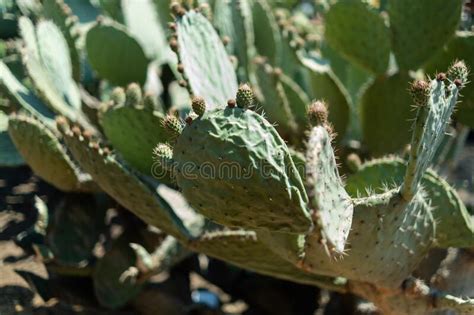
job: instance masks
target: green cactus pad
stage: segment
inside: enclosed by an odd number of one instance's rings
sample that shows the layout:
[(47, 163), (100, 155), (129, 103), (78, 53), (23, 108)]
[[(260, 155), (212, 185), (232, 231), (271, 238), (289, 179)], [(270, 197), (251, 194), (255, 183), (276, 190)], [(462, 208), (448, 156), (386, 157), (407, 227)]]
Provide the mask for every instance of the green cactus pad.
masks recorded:
[(91, 143), (81, 135), (78, 136), (73, 134), (65, 124), (59, 128), (63, 134), (65, 142), (71, 153), (78, 162), (92, 177), (97, 184), (102, 189), (123, 206), (149, 224), (155, 226), (176, 237), (182, 239), (183, 235), (187, 236), (187, 230), (183, 223), (167, 202), (157, 191), (162, 186), (150, 180), (145, 181), (128, 168), (126, 164), (120, 162), (112, 155), (107, 153), (105, 149)]
[(52, 127), (54, 123), (54, 113), (41, 102), (34, 94), (18, 81), (18, 80), (4, 63), (0, 60), (0, 90), (3, 96), (9, 100), (15, 109), (19, 110), (23, 110), (38, 118), (41, 118), (42, 122)]
[(86, 47), (88, 59), (93, 69), (97, 72), (100, 77), (120, 86), (124, 86), (132, 82), (145, 83), (147, 73), (148, 61), (142, 48), (139, 44), (136, 39), (129, 35), (125, 28), (119, 24), (111, 21), (104, 21), (95, 25), (87, 32), (86, 39)]
[(426, 104), (418, 107), (417, 117), (414, 124), (414, 130), (411, 143), (411, 149), (410, 158), (404, 183), (402, 189), (402, 194), (414, 194), (417, 190), (422, 177), (431, 163), (437, 150), (443, 139), (446, 128), (457, 101), (459, 90), (455, 83), (444, 81), (439, 81), (435, 79), (430, 82), (430, 94)]
[(359, 106), (360, 110), (363, 136), (363, 142), (374, 156), (380, 156), (387, 153), (392, 153), (402, 149), (406, 144), (410, 143), (412, 120), (416, 115), (411, 106), (413, 102), (408, 91), (410, 78), (407, 74), (400, 73), (387, 77), (378, 77), (363, 93), (361, 97)]
[(360, 200), (355, 200), (354, 214), (346, 248), (346, 255), (335, 260), (326, 255), (323, 247), (318, 243), (320, 238), (312, 236), (306, 239), (305, 257), (302, 265), (307, 271), (330, 276), (341, 276), (352, 280), (368, 282), (387, 288), (398, 288), (417, 266), (428, 252), (434, 240), (434, 222), (429, 205), (425, 203), (421, 194), (417, 194), (409, 203), (404, 201), (398, 193), (392, 191), (382, 195), (377, 195)]
[(238, 89), (237, 80), (234, 68), (218, 35), (208, 20), (202, 14), (191, 11), (177, 19), (177, 30), (179, 49), (179, 58), (184, 67), (184, 72), (189, 82), (191, 90), (195, 96), (203, 97), (209, 109), (225, 106), (228, 100), (234, 98)]
[(238, 73), (241, 80), (249, 80), (249, 72), (250, 60), (254, 57), (255, 53), (252, 14), (249, 0), (231, 0), (229, 1), (218, 1), (215, 6), (214, 11), (214, 17), (213, 22), (221, 36), (227, 36), (230, 40), (226, 48), (227, 48), (229, 52), (237, 57), (238, 61)]
[(94, 190), (95, 187), (88, 175), (81, 172), (68, 155), (56, 134), (45, 125), (35, 119), (24, 116), (11, 116), (9, 119), (9, 125), (8, 130), (14, 144), (25, 160), (35, 173), (43, 179), (59, 189), (65, 191), (87, 191)]
[(48, 229), (47, 240), (47, 244), (54, 255), (55, 261), (61, 264), (80, 267), (85, 265), (93, 256), (93, 250), (99, 239), (100, 234), (104, 232), (105, 226), (105, 209), (98, 209), (93, 199), (90, 195), (71, 195), (65, 195), (63, 200), (55, 207)]
[(136, 263), (136, 257), (135, 253), (129, 245), (129, 235), (123, 235), (113, 242), (112, 248), (98, 261), (93, 273), (93, 281), (95, 294), (100, 304), (111, 309), (116, 309), (124, 305), (139, 293), (144, 283), (136, 283), (133, 273), (128, 277), (123, 275), (128, 271), (130, 267), (134, 267)]
[[(433, 216), (436, 222), (436, 245), (440, 247), (467, 247), (472, 246), (474, 239), (474, 223), (465, 207), (454, 189), (450, 187), (446, 181), (441, 178), (432, 170), (428, 170), (424, 175), (421, 183), (426, 193), (426, 198), (431, 201)], [(394, 158), (385, 158), (371, 161), (366, 163), (360, 168), (358, 172), (348, 178), (346, 189), (351, 196), (356, 197), (360, 197), (367, 196), (367, 189), (373, 192), (378, 193), (382, 192), (383, 188), (389, 186), (395, 187), (401, 185), (406, 171), (406, 165), (403, 160)]]
[[(115, 148), (129, 164), (141, 172), (147, 175), (151, 175), (153, 165), (152, 154), (153, 150), (158, 143), (167, 141), (166, 130), (162, 127), (162, 122), (164, 118), (161, 113), (137, 104), (134, 106), (121, 106), (109, 108), (106, 112), (102, 114), (100, 121), (107, 138)], [(155, 169), (153, 171), (160, 171)]]
[(308, 140), (306, 156), (306, 190), (308, 194), (309, 202), (313, 220), (316, 229), (313, 233), (319, 234), (322, 243), (326, 245), (332, 252), (342, 254), (344, 250), (347, 238), (351, 228), (353, 212), (353, 207), (351, 199), (344, 189), (341, 179), (339, 176), (334, 153), (331, 144), (331, 137), (323, 126), (319, 126), (312, 129)]
[(325, 37), (328, 42), (332, 47), (354, 63), (376, 74), (385, 72), (388, 66), (390, 51), (390, 41), (388, 28), (386, 27), (383, 19), (376, 10), (371, 9), (369, 6), (361, 1), (341, 1), (330, 7), (326, 16)]
[(28, 75), (39, 98), (52, 110), (57, 113), (66, 116), (72, 120), (80, 120), (85, 124), (79, 111), (81, 105), (81, 101), (78, 87), (73, 79), (68, 46), (59, 28), (52, 21), (43, 21), (39, 22), (35, 29), (30, 19), (22, 16), (19, 21), (19, 25), (26, 47), (22, 52), (23, 61)]
[(281, 35), (274, 15), (273, 14), (270, 4), (265, 0), (254, 0), (252, 3), (252, 8), (254, 31), (255, 47), (258, 54), (267, 57), (270, 64), (274, 66), (278, 65), (280, 63), (281, 55)]
[(8, 133), (8, 117), (2, 112), (0, 112), (0, 167), (15, 167), (20, 166), (25, 164), (25, 162), (21, 156), (18, 152), (11, 139)]
[(74, 19), (75, 19), (68, 7), (63, 0), (47, 0), (43, 2), (43, 13), (47, 19), (52, 20), (60, 29), (68, 45), (70, 58), (71, 61), (73, 77), (76, 82), (80, 82), (81, 78), (81, 68), (79, 52), (76, 46), (76, 42), (78, 35), (78, 26)]
[[(448, 44), (438, 53), (433, 57), (425, 67), (426, 73), (434, 74), (438, 71), (448, 68), (455, 60), (460, 59), (465, 61), (468, 67), (472, 69), (474, 66), (474, 32), (458, 32), (454, 38), (450, 40)], [(470, 87), (463, 90), (461, 94), (460, 102), (457, 106), (454, 116), (456, 120), (465, 125), (474, 128), (474, 90), (471, 85)], [(473, 81), (473, 75), (471, 71), (468, 81)]]
[[(344, 286), (337, 286), (331, 278), (322, 276), (313, 275), (297, 268), (289, 262), (284, 260), (273, 252), (264, 244), (259, 240), (255, 232), (240, 230), (218, 230), (206, 232), (197, 239), (189, 243), (190, 248), (219, 259), (222, 259), (240, 267), (252, 270), (267, 275), (300, 283), (328, 287), (336, 291), (344, 291)], [(253, 256), (256, 259), (248, 259)]]
[(392, 45), (399, 67), (405, 70), (416, 69), (421, 66), (437, 51), (441, 49), (448, 39), (453, 36), (460, 20), (463, 0), (454, 0), (447, 2), (443, 0), (422, 0), (414, 2), (410, 0), (399, 0), (395, 1), (391, 1), (388, 7), (388, 12), (390, 20), (390, 27), (392, 35)]
[(157, 60), (158, 64), (161, 64), (171, 59), (171, 51), (167, 43), (165, 30), (163, 28), (155, 3), (157, 1), (147, 0), (138, 1), (130, 0), (127, 1), (122, 1), (122, 9), (125, 23), (129, 31), (137, 40), (141, 45), (147, 57), (151, 60)]
[(313, 99), (318, 99), (326, 101), (328, 105), (329, 117), (329, 122), (333, 125), (337, 141), (341, 140), (345, 135), (349, 123), (350, 111), (350, 97), (343, 85), (327, 65), (321, 64), (312, 59), (303, 59), (302, 63), (308, 72), (310, 88), (310, 97)]
[[(224, 225), (295, 232), (307, 232), (312, 225), (305, 204), (307, 199), (301, 179), (294, 165), (287, 147), (271, 124), (253, 111), (229, 107), (223, 110), (219, 109), (207, 112), (184, 129), (174, 148), (174, 157), (177, 167), (177, 181), (184, 195), (193, 207), (209, 218)], [(246, 198), (234, 198), (239, 195), (246, 196)]]

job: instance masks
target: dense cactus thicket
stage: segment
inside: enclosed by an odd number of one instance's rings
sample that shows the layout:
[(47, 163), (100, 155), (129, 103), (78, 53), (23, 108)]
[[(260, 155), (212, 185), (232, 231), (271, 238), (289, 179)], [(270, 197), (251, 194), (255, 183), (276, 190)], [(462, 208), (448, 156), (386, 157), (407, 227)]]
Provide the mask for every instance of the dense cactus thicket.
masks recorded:
[[(82, 1), (0, 1), (0, 165), (9, 167), (27, 164), (39, 177), (63, 192), (61, 200), (53, 205), (37, 197), (38, 222), (21, 236), (53, 272), (91, 276), (98, 301), (106, 307), (119, 308), (135, 298), (149, 278), (197, 252), (261, 274), (344, 293), (352, 293), (374, 304), (382, 314), (426, 314), (443, 311), (474, 315), (474, 285), (473, 274), (474, 224), (472, 205), (460, 199), (450, 175), (474, 124), (474, 89), (470, 84), (469, 66), (474, 66), (474, 32), (470, 4), (462, 0), (308, 1), (240, 0), (162, 0)], [(137, 217), (119, 238), (110, 238), (106, 210), (114, 201)], [(102, 256), (95, 252), (104, 237), (109, 240)], [(432, 257), (433, 251), (445, 253), (440, 260)]]

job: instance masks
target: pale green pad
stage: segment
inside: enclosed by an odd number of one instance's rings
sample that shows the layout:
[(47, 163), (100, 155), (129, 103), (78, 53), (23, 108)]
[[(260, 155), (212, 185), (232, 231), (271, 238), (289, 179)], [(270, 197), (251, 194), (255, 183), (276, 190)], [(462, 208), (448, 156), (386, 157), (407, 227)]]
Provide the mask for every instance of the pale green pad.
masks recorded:
[[(184, 129), (174, 148), (174, 159), (177, 164), (177, 182), (186, 198), (194, 208), (212, 220), (225, 225), (238, 227), (263, 229), (306, 233), (312, 225), (305, 203), (307, 199), (301, 179), (294, 165), (287, 147), (272, 125), (255, 112), (238, 108), (227, 108), (209, 111)], [(237, 196), (245, 196), (245, 198), (234, 198)]]
[(105, 79), (116, 85), (123, 86), (133, 82), (137, 82), (144, 85), (146, 78), (148, 61), (142, 48), (134, 38), (128, 34), (125, 28), (119, 24), (111, 21), (107, 21), (102, 23), (97, 23), (87, 32), (86, 41), (86, 48), (89, 62), (93, 68), (101, 78)]
[(22, 109), (27, 112), (36, 117), (40, 117), (43, 123), (48, 124), (48, 126), (53, 126), (54, 120), (54, 113), (49, 110), (33, 93), (20, 83), (5, 64), (0, 60), (0, 90), (3, 96), (8, 99), (15, 108), (19, 110)]
[(147, 175), (151, 175), (153, 164), (153, 150), (159, 142), (166, 142), (167, 138), (167, 134), (162, 125), (163, 115), (157, 111), (139, 106), (122, 106), (108, 109), (101, 117), (101, 124), (107, 138), (116, 149), (130, 165)]
[(416, 69), (421, 66), (438, 50), (441, 49), (448, 39), (453, 36), (460, 20), (463, 0), (419, 0), (415, 1), (409, 0), (390, 1), (388, 8), (388, 12), (390, 20), (390, 27), (392, 35), (392, 45), (399, 67), (406, 70), (411, 69)]
[(8, 133), (8, 117), (2, 112), (0, 112), (0, 167), (15, 167), (20, 166), (25, 164), (24, 160), (18, 152), (11, 139)]
[[(474, 241), (474, 222), (454, 189), (450, 187), (448, 183), (437, 175), (432, 170), (428, 170), (424, 175), (421, 184), (426, 193), (427, 199), (431, 201), (432, 211), (433, 216), (436, 222), (436, 245), (443, 248), (452, 247), (471, 247)], [(363, 196), (367, 196), (367, 189), (373, 192), (378, 193), (382, 192), (384, 186), (396, 187), (402, 184), (406, 170), (406, 166), (402, 159), (379, 159), (364, 164), (357, 173), (348, 178), (346, 189), (352, 197)]]
[(169, 48), (166, 38), (166, 34), (161, 22), (157, 8), (153, 0), (143, 0), (139, 1), (133, 0), (123, 0), (121, 3), (125, 22), (129, 31), (137, 40), (141, 45), (147, 57), (152, 60), (157, 60), (158, 64), (162, 64), (171, 58), (171, 51)]
[(308, 59), (302, 59), (302, 63), (304, 67), (308, 72), (310, 88), (310, 98), (317, 100), (324, 100), (328, 106), (329, 115), (328, 117), (329, 121), (333, 126), (337, 136), (336, 140), (341, 140), (345, 135), (349, 123), (350, 109), (350, 97), (341, 82), (327, 65), (317, 63), (316, 60)]
[(267, 57), (270, 64), (274, 66), (279, 65), (281, 58), (281, 43), (282, 39), (275, 17), (267, 0), (254, 0), (252, 3), (252, 9), (254, 29), (255, 48), (259, 55)]
[[(440, 144), (443, 139), (446, 128), (457, 101), (459, 89), (454, 83), (432, 80), (430, 83), (430, 97), (427, 106), (428, 111), (426, 120), (424, 122), (424, 128), (417, 148), (412, 148), (412, 150), (417, 150), (414, 156), (416, 156), (415, 161), (416, 165), (413, 182), (415, 183), (414, 188), (421, 179), (423, 175), (432, 161), (437, 150)], [(420, 136), (414, 132), (412, 142), (415, 143), (415, 137)]]
[[(438, 71), (449, 68), (452, 63), (457, 60), (463, 60), (470, 69), (474, 68), (474, 32), (458, 32), (454, 38), (450, 40), (446, 46), (429, 61), (424, 70), (431, 75), (433, 75)], [(461, 91), (460, 103), (456, 106), (456, 110), (454, 114), (456, 120), (465, 125), (474, 128), (474, 89), (471, 85)], [(467, 81), (472, 82), (474, 78), (472, 71), (469, 74)]]
[(79, 191), (83, 190), (87, 191), (93, 188), (91, 185), (89, 176), (81, 173), (67, 154), (65, 149), (60, 142), (58, 136), (47, 127), (35, 119), (21, 116), (9, 117), (9, 133), (15, 145), (25, 160), (35, 173), (43, 179), (59, 189), (65, 191)]
[(208, 109), (211, 109), (225, 106), (228, 100), (235, 98), (236, 93), (238, 88), (236, 75), (233, 66), (219, 37), (213, 27), (207, 19), (199, 13), (191, 11), (177, 20), (177, 29), (179, 48), (179, 54), (180, 60), (184, 67), (184, 72), (188, 79), (190, 86), (194, 95), (202, 97), (206, 101)]
[(176, 237), (182, 239), (183, 232), (179, 229), (184, 229), (181, 221), (173, 211), (166, 201), (162, 199), (155, 189), (146, 184), (125, 165), (120, 163), (111, 155), (105, 155), (102, 149), (96, 149), (85, 139), (81, 136), (76, 136), (71, 132), (67, 130), (62, 130), (65, 142), (71, 153), (78, 162), (92, 177), (97, 184), (102, 189), (123, 206), (149, 224), (155, 226)]
[(306, 188), (308, 195), (310, 207), (312, 211), (312, 216), (315, 227), (314, 233), (318, 234), (329, 249), (333, 249), (337, 253), (343, 253), (348, 235), (351, 229), (353, 210), (353, 205), (351, 199), (343, 187), (337, 168), (334, 152), (331, 145), (331, 137), (324, 127), (315, 127), (311, 131), (307, 145), (306, 160)]
[(376, 74), (385, 72), (387, 68), (390, 54), (390, 43), (389, 32), (384, 23), (383, 19), (376, 10), (372, 9), (366, 4), (361, 1), (340, 1), (331, 7), (326, 16), (325, 23), (325, 38), (332, 47), (354, 63)]
[(238, 71), (239, 77), (243, 80), (248, 80), (250, 61), (255, 54), (252, 14), (249, 0), (230, 0), (228, 1), (218, 1), (215, 6), (213, 21), (221, 36), (228, 36), (230, 41), (226, 47), (230, 53), (236, 56), (238, 60)]
[(19, 20), (19, 27), (25, 44), (25, 48), (22, 52), (23, 62), (27, 73), (35, 90), (37, 96), (54, 112), (65, 116), (72, 120), (77, 120), (81, 115), (78, 110), (81, 106), (81, 102), (78, 88), (72, 77), (72, 70), (68, 47), (66, 42), (58, 27), (50, 21), (42, 21), (35, 27), (30, 19), (22, 16)]
[(72, 67), (73, 77), (76, 82), (80, 82), (81, 78), (81, 68), (79, 52), (76, 46), (76, 42), (77, 36), (73, 36), (78, 33), (78, 27), (77, 23), (73, 22), (74, 15), (70, 14), (64, 9), (64, 4), (63, 0), (45, 0), (43, 3), (43, 13), (46, 17), (54, 22), (61, 30), (68, 45), (70, 58)]
[(105, 209), (98, 209), (91, 195), (74, 195), (66, 195), (54, 210), (48, 229), (47, 238), (47, 245), (54, 255), (55, 261), (61, 264), (80, 267), (86, 265), (94, 255), (93, 251), (96, 244), (99, 240), (99, 236), (105, 231)]
[(392, 153), (402, 149), (407, 144), (410, 142), (412, 121), (416, 114), (412, 107), (413, 101), (408, 91), (410, 78), (407, 74), (400, 73), (387, 77), (378, 77), (363, 93), (361, 97), (359, 106), (360, 110), (363, 136), (363, 142), (373, 156), (380, 156), (387, 153)]

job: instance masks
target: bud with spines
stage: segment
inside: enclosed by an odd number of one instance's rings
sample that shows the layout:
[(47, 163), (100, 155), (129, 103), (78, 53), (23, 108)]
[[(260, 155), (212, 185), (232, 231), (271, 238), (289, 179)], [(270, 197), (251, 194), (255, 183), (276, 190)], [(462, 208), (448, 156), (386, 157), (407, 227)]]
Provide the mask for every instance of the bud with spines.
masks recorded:
[(454, 82), (455, 80), (459, 80), (462, 86), (466, 85), (468, 75), (468, 71), (467, 67), (463, 61), (455, 61), (450, 67), (447, 72), (447, 75), (448, 79)]
[(183, 125), (181, 121), (176, 117), (172, 115), (167, 115), (163, 121), (163, 125), (165, 129), (166, 129), (170, 137), (173, 139), (177, 138), (181, 133), (183, 128)]
[(252, 90), (248, 84), (242, 84), (239, 88), (236, 95), (236, 102), (238, 107), (243, 109), (247, 109), (252, 106), (253, 106), (254, 102), (254, 94)]
[(126, 93), (126, 98), (125, 105), (128, 106), (135, 106), (141, 103), (142, 101), (142, 92), (140, 86), (136, 83), (132, 83), (127, 86)]
[(328, 112), (326, 103), (323, 101), (314, 101), (310, 106), (307, 113), (309, 122), (312, 126), (326, 126), (328, 123)]
[(411, 84), (410, 89), (411, 94), (415, 105), (420, 106), (426, 106), (428, 103), (430, 95), (430, 84), (424, 80), (416, 80)]
[(173, 151), (169, 144), (161, 143), (154, 148), (153, 153), (154, 159), (160, 166), (166, 170), (171, 171), (173, 163)]
[(197, 96), (192, 99), (192, 108), (195, 113), (200, 117), (203, 116), (206, 110), (206, 105), (205, 100), (201, 97)]

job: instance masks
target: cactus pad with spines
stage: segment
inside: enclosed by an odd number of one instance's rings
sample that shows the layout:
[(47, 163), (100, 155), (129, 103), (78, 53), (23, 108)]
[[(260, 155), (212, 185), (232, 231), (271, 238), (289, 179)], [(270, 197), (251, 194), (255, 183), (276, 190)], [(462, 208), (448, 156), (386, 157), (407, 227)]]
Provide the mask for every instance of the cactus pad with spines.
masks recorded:
[(11, 116), (9, 119), (9, 133), (15, 145), (25, 160), (33, 170), (37, 174), (42, 178), (59, 189), (66, 191), (89, 191), (95, 187), (89, 175), (82, 172), (74, 163), (59, 140), (59, 136), (53, 131), (36, 119), (24, 116)]
[(361, 1), (340, 1), (330, 7), (326, 17), (326, 25), (325, 36), (329, 44), (351, 61), (375, 74), (384, 73), (388, 66), (390, 51), (390, 45), (389, 32), (383, 19), (376, 10)]
[[(177, 181), (184, 195), (197, 210), (212, 220), (226, 225), (305, 233), (312, 225), (305, 204), (307, 199), (301, 179), (292, 161), (287, 147), (271, 124), (255, 112), (234, 107), (209, 111), (184, 129), (174, 148), (174, 158), (177, 164)], [(247, 196), (245, 199), (232, 198), (237, 195)]]
[(414, 2), (410, 0), (398, 0), (392, 1), (388, 7), (388, 13), (390, 20), (390, 26), (393, 50), (399, 67), (405, 70), (413, 69), (414, 70), (423, 65), (433, 53), (441, 49), (447, 40), (453, 35), (460, 21), (463, 0), (454, 0), (447, 2), (443, 0), (423, 0)]
[(59, 128), (64, 136), (64, 140), (70, 150), (72, 155), (79, 163), (92, 177), (99, 187), (110, 195), (122, 205), (146, 222), (160, 228), (164, 231), (173, 235), (186, 235), (185, 228), (182, 221), (173, 211), (166, 201), (156, 192), (157, 184), (152, 182), (149, 184), (143, 180), (126, 165), (120, 162), (111, 154), (107, 154), (105, 150), (97, 145), (97, 143), (91, 143), (81, 135), (76, 135), (72, 132), (67, 124), (61, 124)]
[[(426, 198), (431, 199), (432, 213), (436, 223), (435, 246), (445, 248), (452, 246), (457, 247), (470, 247), (474, 242), (474, 223), (465, 207), (454, 189), (450, 187), (446, 181), (441, 178), (432, 170), (428, 170), (424, 175), (422, 179), (421, 184), (426, 194)], [(383, 158), (367, 162), (360, 167), (359, 171), (348, 178), (346, 189), (352, 197), (367, 197), (369, 192), (381, 193), (389, 187), (396, 187), (402, 184), (404, 175), (406, 171), (406, 164), (403, 160), (396, 158)]]
[(76, 24), (75, 18), (68, 6), (65, 4), (63, 0), (46, 0), (43, 4), (43, 13), (47, 19), (52, 20), (60, 29), (68, 45), (70, 58), (71, 61), (73, 77), (76, 82), (80, 82), (81, 76), (80, 54), (75, 42), (79, 36), (78, 31), (79, 33), (77, 22)]
[[(134, 103), (129, 106), (121, 105), (113, 105), (101, 114), (100, 122), (106, 136), (114, 147), (129, 164), (141, 172), (147, 175), (151, 175), (153, 162), (152, 157), (153, 148), (160, 142), (164, 142), (168, 139), (166, 131), (162, 125), (164, 117), (161, 113), (150, 108), (145, 108), (142, 102), (136, 103), (130, 99), (130, 93), (127, 93), (127, 99), (124, 103)], [(150, 130), (155, 130), (151, 134)]]
[[(463, 32), (457, 32), (456, 36), (449, 41), (446, 46), (431, 59), (425, 67), (425, 71), (428, 73), (435, 73), (443, 69), (447, 69), (452, 63), (459, 59), (464, 60), (467, 66), (471, 68), (474, 67), (474, 33), (465, 31)], [(463, 124), (472, 128), (474, 127), (474, 89), (470, 86), (462, 91), (462, 96), (454, 114), (455, 119)], [(473, 75), (471, 72), (467, 80), (473, 82)]]
[(124, 86), (132, 82), (145, 83), (147, 73), (148, 61), (142, 48), (139, 44), (136, 39), (129, 35), (125, 28), (118, 23), (106, 21), (103, 21), (94, 25), (87, 33), (85, 43), (88, 59), (93, 68), (102, 78), (106, 79), (115, 84)]
[(179, 50), (179, 58), (184, 67), (184, 72), (190, 85), (193, 95), (203, 97), (209, 109), (221, 107), (226, 103), (228, 99), (235, 97), (238, 88), (236, 74), (223, 45), (218, 35), (208, 20), (201, 14), (193, 11), (189, 11), (183, 16), (177, 18), (177, 31)]
[(76, 113), (73, 111), (80, 108), (81, 102), (78, 88), (73, 78), (72, 66), (69, 51), (68, 45), (59, 28), (51, 21), (41, 21), (34, 27), (31, 21), (27, 17), (22, 17), (19, 22), (20, 29), (26, 46), (23, 56), (25, 67), (36, 91), (45, 104), (50, 106), (55, 112), (66, 115), (71, 119), (75, 119)]
[(265, 0), (257, 0), (251, 1), (252, 5), (252, 16), (254, 27), (254, 31), (255, 47), (258, 54), (267, 57), (270, 64), (274, 66), (278, 65), (280, 63), (281, 53), (281, 35), (276, 20), (269, 3)]
[(323, 125), (314, 127), (311, 131), (307, 145), (306, 159), (306, 190), (308, 194), (309, 202), (309, 206), (312, 212), (311, 215), (315, 224), (315, 230), (313, 233), (319, 234), (322, 243), (332, 252), (341, 254), (343, 253), (348, 235), (351, 229), (353, 213), (353, 207), (352, 202), (345, 190), (340, 179), (338, 172), (334, 154), (331, 144), (331, 136)]

